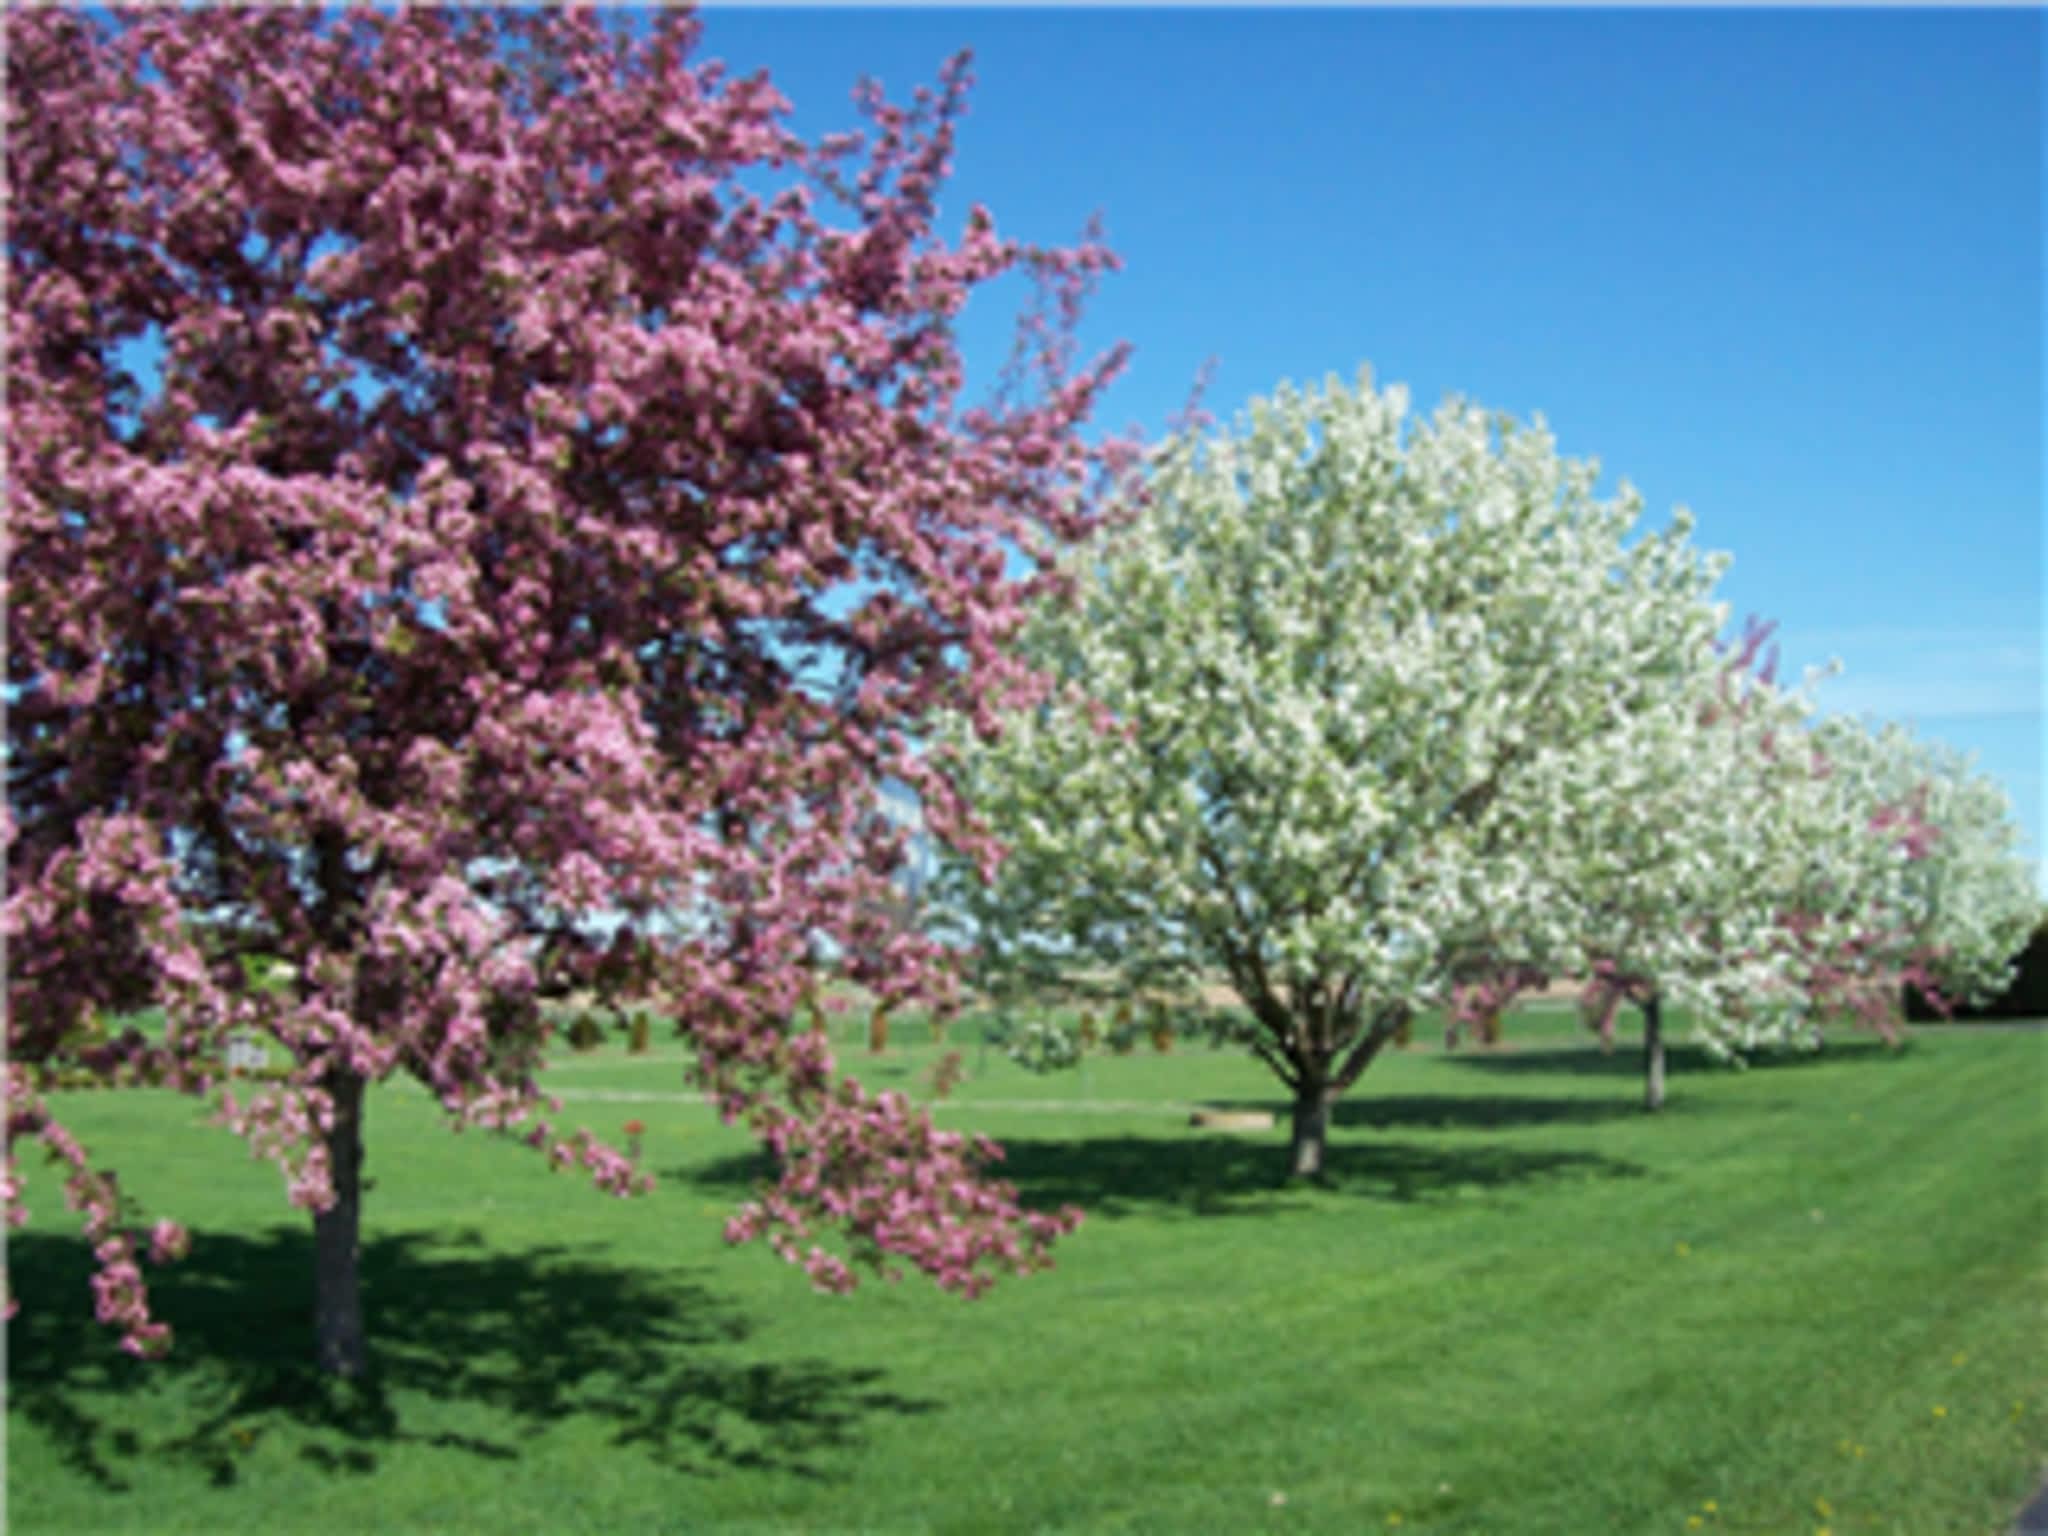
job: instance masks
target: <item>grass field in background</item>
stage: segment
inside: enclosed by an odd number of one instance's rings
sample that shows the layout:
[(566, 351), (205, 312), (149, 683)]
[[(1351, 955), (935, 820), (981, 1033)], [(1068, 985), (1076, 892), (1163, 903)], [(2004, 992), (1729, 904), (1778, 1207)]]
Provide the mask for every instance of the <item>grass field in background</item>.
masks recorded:
[[(1635, 1052), (1599, 1053), (1565, 1012), (1511, 1018), (1506, 1051), (1447, 1055), (1425, 1044), (1379, 1061), (1335, 1114), (1328, 1190), (1280, 1189), (1286, 1117), (1275, 1082), (1249, 1058), (1197, 1048), (1090, 1058), (1083, 1072), (1035, 1079), (953, 1028), (971, 1078), (936, 1110), (942, 1124), (994, 1134), (1028, 1203), (1088, 1208), (1055, 1269), (966, 1304), (915, 1279), (824, 1298), (762, 1248), (726, 1249), (717, 1229), (761, 1171), (746, 1140), (686, 1094), (676, 1045), (565, 1057), (549, 1075), (569, 1121), (612, 1134), (638, 1118), (657, 1192), (619, 1202), (492, 1135), (451, 1136), (415, 1088), (379, 1089), (369, 1103), (364, 1268), (375, 1377), (352, 1387), (310, 1373), (310, 1223), (283, 1205), (281, 1181), (187, 1100), (144, 1094), (65, 1094), (61, 1110), (149, 1215), (176, 1214), (194, 1227), (192, 1256), (151, 1279), (178, 1346), (163, 1363), (130, 1362), (89, 1316), (89, 1259), (48, 1169), (27, 1167), (34, 1222), (7, 1245), (21, 1314), (8, 1330), (8, 1528), (29, 1532), (1040, 1532), (1878, 1533), (2003, 1532), (2048, 1456), (2048, 1270), (2044, 1270), (2048, 1034), (2025, 1029), (1921, 1030), (1900, 1053), (1845, 1036), (1824, 1053), (1733, 1073), (1677, 1049), (1668, 1110), (1644, 1116)], [(942, 1050), (903, 1020), (885, 1057), (844, 1051), (862, 1080), (921, 1095)], [(1189, 1128), (1188, 1109), (1203, 1104), (1274, 1107), (1274, 1131), (1233, 1135)]]

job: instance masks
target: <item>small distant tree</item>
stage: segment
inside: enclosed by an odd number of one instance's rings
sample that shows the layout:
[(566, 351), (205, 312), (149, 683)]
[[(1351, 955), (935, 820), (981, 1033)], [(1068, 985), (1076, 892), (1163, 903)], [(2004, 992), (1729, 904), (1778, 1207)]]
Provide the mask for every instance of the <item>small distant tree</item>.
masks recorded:
[[(1940, 1014), (2004, 988), (2039, 906), (2031, 869), (2018, 852), (2020, 833), (2004, 789), (1975, 771), (1967, 756), (1939, 742), (1919, 740), (1906, 727), (1833, 717), (1812, 731), (1815, 767), (1847, 801), (1861, 828), (1866, 864), (1858, 879), (1839, 881), (1803, 902), (1789, 903), (1783, 924), (1796, 957), (1795, 973), (1817, 1019), (1848, 1013), (1895, 1039), (1902, 996), (1909, 989)], [(1828, 943), (1816, 918), (1835, 918), (1834, 941)]]
[[(97, 1311), (138, 1354), (163, 1349), (113, 1180), (64, 1129), (49, 1087), (73, 1073), (197, 1094), (287, 1178), (290, 1202), (313, 1213), (317, 1360), (353, 1375), (367, 1360), (356, 1277), (367, 1087), (402, 1071), (428, 1087), (454, 1126), (520, 1127), (529, 1143), (621, 1195), (647, 1182), (597, 1137), (559, 1127), (535, 1080), (554, 1027), (542, 1002), (575, 991), (660, 1005), (695, 1051), (697, 1080), (776, 1154), (780, 1180), (727, 1227), (733, 1241), (762, 1233), (827, 1289), (854, 1283), (847, 1259), (807, 1240), (836, 1228), (855, 1262), (905, 1262), (970, 1295), (1003, 1271), (1038, 1268), (1075, 1214), (1027, 1214), (986, 1170), (994, 1145), (938, 1131), (900, 1098), (838, 1078), (823, 1032), (801, 1026), (833, 954), (884, 1001), (944, 988), (944, 956), (917, 935), (882, 931), (900, 845), (866, 820), (888, 775), (919, 789), (931, 836), (986, 853), (910, 737), (941, 706), (990, 726), (1029, 676), (1006, 649), (1051, 550), (1085, 531), (1110, 455), (1078, 435), (1118, 357), (1074, 370), (1069, 326), (1107, 251), (1025, 247), (973, 208), (956, 244), (938, 237), (935, 212), (968, 82), (963, 55), (908, 109), (862, 90), (868, 132), (804, 144), (770, 83), (690, 63), (699, 23), (675, 10), (630, 33), (584, 11), (174, 8), (107, 15), (22, 7), (7, 14), (7, 324), (8, 1222), (24, 1219), (16, 1147), (37, 1141), (59, 1162), (98, 1256)], [(991, 404), (966, 409), (953, 322), (971, 292), (1007, 271), (1035, 274), (1049, 304), (1026, 317), (1015, 367)], [(226, 1042), (248, 1030), (282, 1048), (284, 1080), (254, 1089), (227, 1080)], [(103, 1020), (156, 1003), (163, 1036), (104, 1038)], [(243, 953), (288, 963), (286, 988), (252, 985)], [(152, 1247), (167, 1258), (185, 1238), (165, 1222)]]
[(1740, 644), (1654, 706), (1635, 712), (1566, 766), (1583, 812), (1564, 825), (1546, 863), (1556, 902), (1578, 934), (1587, 960), (1581, 1008), (1589, 1024), (1611, 1045), (1616, 1014), (1625, 1002), (1640, 1009), (1644, 1024), (1644, 1102), (1653, 1111), (1665, 1100), (1664, 1008), (1682, 1006), (1710, 1048), (1726, 1052), (1736, 1040), (1753, 1043), (1790, 1026), (1762, 1002), (1781, 996), (1787, 979), (1779, 917), (1796, 874), (1814, 851), (1833, 858), (1832, 841), (1854, 835), (1853, 823), (1823, 824), (1801, 743), (1805, 696), (1776, 687), (1774, 662), (1756, 663), (1770, 629), (1752, 623)]
[[(1606, 803), (1624, 817), (1653, 802), (1665, 824), (1692, 829), (1663, 863), (1666, 878), (1635, 884), (1632, 900), (1582, 870), (1575, 885), (1594, 963), (1582, 1004), (1590, 1023), (1610, 1042), (1618, 1008), (1629, 1002), (1645, 1015), (1646, 1105), (1663, 1103), (1661, 1002), (1681, 994), (1707, 1046), (1725, 1055), (1772, 1044), (1817, 1043), (1825, 1022), (1848, 1013), (1895, 1041), (1899, 991), (1908, 985), (1945, 1007), (1944, 987), (1973, 995), (1996, 983), (2033, 903), (2027, 870), (2012, 854), (2017, 835), (2001, 793), (1944, 749), (1914, 742), (1908, 732), (1835, 717), (1812, 723), (1809, 697), (1777, 688), (1774, 659), (1750, 673), (1770, 628), (1753, 623), (1699, 719), (1697, 736), (1662, 784)], [(1628, 830), (1597, 817), (1581, 825), (1593, 859)], [(1654, 758), (1634, 752), (1628, 761), (1592, 765), (1603, 777), (1644, 769)]]
[(1452, 985), (1446, 1011), (1445, 1049), (1456, 1049), (1465, 1029), (1472, 1028), (1482, 1046), (1496, 1046), (1502, 1042), (1502, 1017), (1520, 995), (1548, 986), (1551, 977), (1532, 966), (1504, 963), (1492, 956), (1476, 957), (1463, 977)]
[(1403, 391), (1374, 392), (1369, 380), (1257, 401), (1235, 432), (1179, 436), (1155, 455), (1138, 504), (1069, 562), (1072, 601), (1047, 606), (1025, 630), (1025, 654), (1056, 682), (993, 742), (963, 724), (948, 737), (963, 790), (1009, 850), (992, 884), (956, 858), (947, 889), (979, 946), (984, 981), (1068, 985), (1107, 975), (1129, 994), (1182, 991), (1206, 975), (1226, 976), (1253, 1020), (1246, 1041), (1293, 1097), (1291, 1175), (1321, 1173), (1330, 1108), (1413, 1016), (1484, 966), (1566, 974), (1582, 954), (1543, 861), (1593, 801), (1619, 792), (1572, 770), (1579, 757), (1618, 726), (1708, 687), (1720, 613), (1707, 599), (1719, 565), (1688, 546), (1689, 517), (1628, 544), (1641, 507), (1633, 490), (1596, 500), (1597, 465), (1560, 459), (1547, 432), (1450, 401), (1427, 423), (1409, 419)]

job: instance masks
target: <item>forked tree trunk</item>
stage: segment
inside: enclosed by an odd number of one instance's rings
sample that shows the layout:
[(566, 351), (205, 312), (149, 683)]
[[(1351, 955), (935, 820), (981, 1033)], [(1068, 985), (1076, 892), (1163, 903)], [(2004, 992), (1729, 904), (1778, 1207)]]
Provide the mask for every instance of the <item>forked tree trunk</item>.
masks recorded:
[(1293, 1105), (1290, 1180), (1317, 1180), (1323, 1175), (1331, 1101), (1326, 1090), (1319, 1085), (1312, 1088), (1305, 1087), (1298, 1093)]
[(1663, 1106), (1665, 1098), (1665, 1050), (1661, 1027), (1661, 1000), (1653, 995), (1642, 1006), (1645, 1046), (1645, 1107), (1647, 1111), (1655, 1112)]
[(365, 1082), (360, 1075), (338, 1068), (325, 1081), (334, 1106), (333, 1126), (324, 1136), (336, 1199), (331, 1207), (314, 1215), (316, 1361), (322, 1373), (352, 1378), (361, 1376), (368, 1366), (359, 1287), (362, 1128)]

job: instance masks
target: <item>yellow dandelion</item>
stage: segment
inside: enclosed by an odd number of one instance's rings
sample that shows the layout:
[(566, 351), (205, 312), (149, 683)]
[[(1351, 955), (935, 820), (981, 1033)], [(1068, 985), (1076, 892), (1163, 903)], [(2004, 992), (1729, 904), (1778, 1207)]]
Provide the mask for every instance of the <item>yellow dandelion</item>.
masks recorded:
[(1856, 1444), (1853, 1448), (1853, 1458), (1860, 1459), (1864, 1458), (1866, 1449), (1862, 1444)]
[(1397, 1527), (1405, 1523), (1400, 1511), (1391, 1511), (1386, 1518), (1386, 1524), (1390, 1527)]
[(1966, 1351), (1959, 1351), (1952, 1356), (1951, 1361), (1952, 1366), (1960, 1366), (1966, 1363), (1969, 1357)]
[(1825, 1497), (1815, 1498), (1814, 1505), (1816, 1513), (1824, 1520), (1832, 1516), (1832, 1507)]
[(1831, 1527), (1823, 1525), (1816, 1528), (1814, 1536), (1832, 1536)]
[(2012, 1416), (2016, 1418), (2021, 1416), (2024, 1411), (2025, 1405), (2023, 1400), (2015, 1400), (2012, 1409)]
[(1718, 1505), (1716, 1501), (1712, 1499), (1706, 1499), (1702, 1505), (1702, 1509), (1708, 1513), (1714, 1513), (1718, 1511)]
[(1698, 1530), (1704, 1525), (1704, 1521), (1700, 1515), (1695, 1514), (1688, 1517), (1687, 1522), (1687, 1530)]
[(1937, 1419), (1945, 1418), (1948, 1411), (1944, 1405), (1933, 1405), (1932, 1412), (1933, 1417)]

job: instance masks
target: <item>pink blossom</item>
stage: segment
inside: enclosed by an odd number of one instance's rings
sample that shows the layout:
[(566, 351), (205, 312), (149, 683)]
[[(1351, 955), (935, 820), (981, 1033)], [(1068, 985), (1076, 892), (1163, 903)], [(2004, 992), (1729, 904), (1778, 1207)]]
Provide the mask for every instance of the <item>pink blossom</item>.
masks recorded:
[(189, 1251), (190, 1239), (188, 1232), (180, 1225), (167, 1219), (161, 1219), (152, 1227), (150, 1253), (152, 1263), (163, 1264), (184, 1258)]

